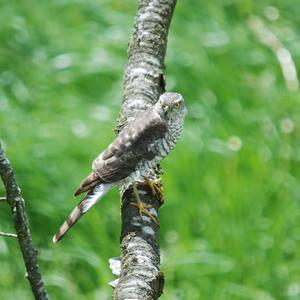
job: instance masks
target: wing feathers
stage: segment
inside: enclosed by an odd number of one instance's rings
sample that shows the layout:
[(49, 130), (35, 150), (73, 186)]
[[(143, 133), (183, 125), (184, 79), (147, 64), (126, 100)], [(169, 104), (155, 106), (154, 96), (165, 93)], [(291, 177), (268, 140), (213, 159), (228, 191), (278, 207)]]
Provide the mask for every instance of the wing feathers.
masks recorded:
[(157, 139), (163, 138), (167, 130), (166, 122), (154, 111), (146, 111), (130, 123), (120, 133), (111, 145), (93, 161), (93, 169), (103, 181), (112, 183), (120, 180), (128, 176), (133, 172), (140, 161), (144, 159), (150, 160), (154, 158), (156, 154), (149, 150), (149, 145), (153, 144)]
[(98, 184), (102, 182), (103, 182), (97, 173), (93, 171), (93, 172), (88, 175), (81, 183), (79, 187), (74, 193), (74, 196), (78, 196), (80, 194), (89, 190)]

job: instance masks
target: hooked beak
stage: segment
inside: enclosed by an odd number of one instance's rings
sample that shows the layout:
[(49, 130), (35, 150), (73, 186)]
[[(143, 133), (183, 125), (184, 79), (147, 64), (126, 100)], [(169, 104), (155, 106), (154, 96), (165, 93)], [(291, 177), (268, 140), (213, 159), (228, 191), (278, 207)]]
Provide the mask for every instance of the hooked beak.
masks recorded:
[(165, 115), (167, 115), (170, 109), (171, 108), (167, 105), (164, 105), (163, 108)]

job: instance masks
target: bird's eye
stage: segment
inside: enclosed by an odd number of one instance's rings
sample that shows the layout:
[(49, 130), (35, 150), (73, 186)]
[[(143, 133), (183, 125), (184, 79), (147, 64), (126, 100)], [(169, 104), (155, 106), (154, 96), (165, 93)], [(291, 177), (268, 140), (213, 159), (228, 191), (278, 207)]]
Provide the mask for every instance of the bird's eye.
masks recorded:
[(178, 109), (179, 107), (180, 109), (181, 103), (180, 102), (176, 102), (174, 105), (174, 108)]

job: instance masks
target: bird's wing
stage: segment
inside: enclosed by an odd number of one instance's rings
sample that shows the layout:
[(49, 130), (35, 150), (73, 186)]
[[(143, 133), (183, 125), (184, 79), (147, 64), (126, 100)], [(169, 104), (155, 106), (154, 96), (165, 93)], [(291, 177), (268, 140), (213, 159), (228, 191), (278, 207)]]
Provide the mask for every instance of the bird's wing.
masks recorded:
[(159, 139), (164, 137), (167, 130), (166, 122), (161, 118), (157, 112), (150, 110), (142, 113), (125, 127), (111, 144), (93, 162), (93, 172), (86, 177), (81, 183), (79, 187), (74, 194), (76, 196), (91, 189), (99, 183), (113, 183), (125, 178), (131, 174), (135, 169), (138, 163), (143, 159), (152, 160), (156, 154), (150, 151), (149, 146)]
[(83, 180), (79, 187), (74, 194), (76, 196), (91, 189), (99, 183), (114, 183), (130, 175), (135, 169), (138, 163), (143, 159), (151, 160), (155, 155), (149, 148), (149, 146), (159, 139), (164, 137), (167, 130), (166, 122), (154, 111), (150, 110), (144, 112), (126, 126), (115, 139), (112, 144), (95, 159), (93, 163), (93, 172)]
[(130, 175), (135, 170), (138, 163), (143, 159), (152, 160), (156, 155), (151, 151), (149, 146), (159, 139), (164, 137), (167, 130), (166, 122), (161, 118), (157, 112), (150, 110), (143, 113), (124, 128), (113, 142), (107, 149), (94, 160), (93, 165), (93, 169), (104, 182), (111, 183), (116, 182)]
[(82, 193), (90, 190), (98, 184), (103, 182), (96, 172), (92, 171), (81, 183), (80, 185), (74, 193), (74, 196), (77, 196)]

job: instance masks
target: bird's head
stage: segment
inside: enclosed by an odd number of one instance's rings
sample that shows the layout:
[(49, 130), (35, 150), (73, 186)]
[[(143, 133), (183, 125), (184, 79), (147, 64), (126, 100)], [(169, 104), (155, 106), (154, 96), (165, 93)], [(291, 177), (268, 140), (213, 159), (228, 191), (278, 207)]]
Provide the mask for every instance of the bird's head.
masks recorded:
[(155, 108), (161, 116), (162, 118), (167, 119), (172, 119), (180, 117), (184, 117), (186, 112), (185, 102), (181, 94), (177, 93), (169, 92), (167, 92), (162, 94), (159, 98), (158, 102), (155, 104)]

